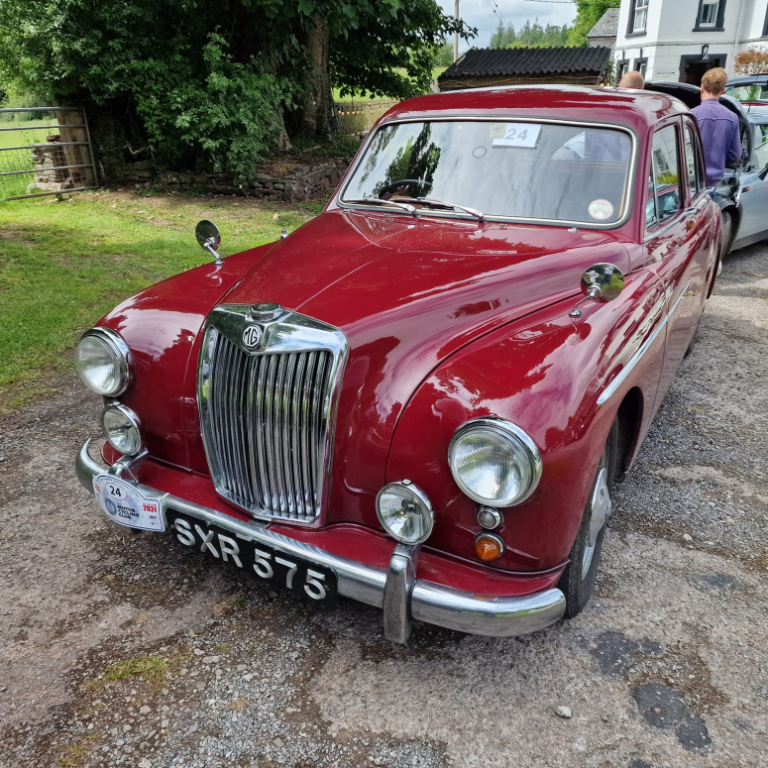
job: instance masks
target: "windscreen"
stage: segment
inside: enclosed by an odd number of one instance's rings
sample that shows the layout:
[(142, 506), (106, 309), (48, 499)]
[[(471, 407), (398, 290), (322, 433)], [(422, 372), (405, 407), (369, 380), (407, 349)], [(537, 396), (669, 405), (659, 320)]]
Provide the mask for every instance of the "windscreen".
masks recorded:
[(419, 206), (419, 198), (475, 208), (485, 215), (595, 225), (607, 225), (620, 221), (626, 205), (633, 142), (627, 132), (609, 127), (587, 127), (569, 124), (513, 121), (497, 122), (476, 121), (403, 122), (383, 126), (377, 130), (343, 192), (342, 202), (376, 198)]

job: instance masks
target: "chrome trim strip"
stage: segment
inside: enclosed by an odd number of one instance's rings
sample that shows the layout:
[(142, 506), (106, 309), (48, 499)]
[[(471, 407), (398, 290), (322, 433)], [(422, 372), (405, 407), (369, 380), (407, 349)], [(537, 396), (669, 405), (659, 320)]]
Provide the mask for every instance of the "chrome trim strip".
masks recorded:
[(678, 306), (687, 292), (692, 281), (689, 281), (670, 310), (656, 328), (637, 351), (626, 365), (603, 391), (597, 399), (597, 405), (602, 406), (611, 398), (620, 387), (634, 368), (649, 349), (657, 337), (666, 326), (669, 320), (674, 314)]
[[(464, 116), (459, 115), (443, 116), (431, 116), (395, 118), (382, 121), (375, 130), (370, 132), (359, 150), (353, 163), (346, 175), (345, 185), (334, 196), (333, 200), (341, 209), (361, 211), (369, 210), (388, 213), (399, 213), (390, 207), (370, 205), (361, 206), (346, 202), (342, 199), (375, 135), (384, 127), (401, 123), (444, 122), (527, 122), (574, 126), (588, 128), (603, 128), (622, 131), (629, 135), (631, 142), (631, 150), (623, 196), (623, 211), (621, 217), (615, 222), (604, 224), (593, 222), (537, 218), (514, 217), (490, 214), (484, 214), (484, 221), (492, 221), (549, 225), (587, 229), (615, 229), (621, 227), (629, 220), (632, 210), (633, 184), (637, 162), (637, 138), (634, 132), (626, 126), (613, 123), (516, 116), (507, 114), (491, 116)], [(418, 210), (418, 216), (449, 218), (478, 223), (476, 217), (447, 211)], [(398, 214), (412, 216), (409, 212), (403, 212)]]
[[(490, 596), (465, 592), (429, 582), (413, 579), (409, 610), (413, 619), (472, 634), (500, 637), (516, 636), (540, 630), (558, 621), (564, 614), (566, 603), (563, 593), (555, 588), (525, 596)], [(388, 571), (345, 558), (271, 531), (266, 523), (241, 521), (229, 515), (188, 501), (141, 484), (135, 485), (144, 496), (160, 500), (164, 518), (166, 505), (184, 514), (221, 527), (235, 534), (276, 548), (334, 570), (338, 577), (338, 590), (340, 595), (377, 608), (383, 608), (388, 579)], [(75, 460), (76, 474), (83, 487), (93, 494), (93, 476), (105, 473), (120, 475), (124, 467), (118, 463), (109, 468), (89, 456), (90, 438), (82, 446)], [(396, 587), (390, 587), (389, 594), (394, 596)]]

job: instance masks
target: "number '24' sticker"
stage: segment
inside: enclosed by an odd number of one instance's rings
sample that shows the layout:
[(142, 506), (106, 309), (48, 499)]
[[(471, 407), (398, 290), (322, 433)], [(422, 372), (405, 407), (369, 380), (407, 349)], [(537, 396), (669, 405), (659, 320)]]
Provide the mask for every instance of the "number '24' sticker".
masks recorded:
[[(542, 128), (541, 124), (525, 123), (507, 123), (499, 125), (492, 126), (493, 147), (499, 147), (535, 148)], [(501, 129), (503, 126), (503, 135), (501, 135)]]

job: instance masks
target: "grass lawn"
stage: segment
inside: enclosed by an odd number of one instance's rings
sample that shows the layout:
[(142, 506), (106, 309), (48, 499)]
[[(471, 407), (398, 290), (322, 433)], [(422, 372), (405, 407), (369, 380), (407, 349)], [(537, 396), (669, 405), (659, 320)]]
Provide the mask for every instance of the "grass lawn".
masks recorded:
[(226, 256), (277, 239), (283, 226), (290, 232), (320, 212), (320, 204), (267, 204), (243, 198), (170, 195), (142, 196), (133, 193), (100, 191), (72, 194), (60, 202), (53, 197), (0, 203), (0, 410), (9, 410), (44, 390), (41, 379), (69, 364), (67, 355), (82, 332), (123, 299), (157, 281), (210, 260), (194, 239), (194, 226), (202, 217), (215, 221), (222, 231), (222, 255)]

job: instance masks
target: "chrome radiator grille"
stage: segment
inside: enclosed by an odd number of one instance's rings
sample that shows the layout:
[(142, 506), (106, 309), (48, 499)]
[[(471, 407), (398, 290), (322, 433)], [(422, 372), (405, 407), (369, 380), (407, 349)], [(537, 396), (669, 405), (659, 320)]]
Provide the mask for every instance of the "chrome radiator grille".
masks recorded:
[[(257, 517), (289, 520), (307, 524), (315, 522), (322, 512), (329, 469), (335, 404), (340, 373), (346, 354), (346, 338), (337, 330), (300, 315), (285, 313), (274, 324), (253, 323), (247, 306), (218, 307), (207, 320), (198, 375), (198, 398), (204, 444), (211, 474), (218, 494)], [(256, 326), (261, 340), (256, 349), (248, 349), (242, 338)]]

